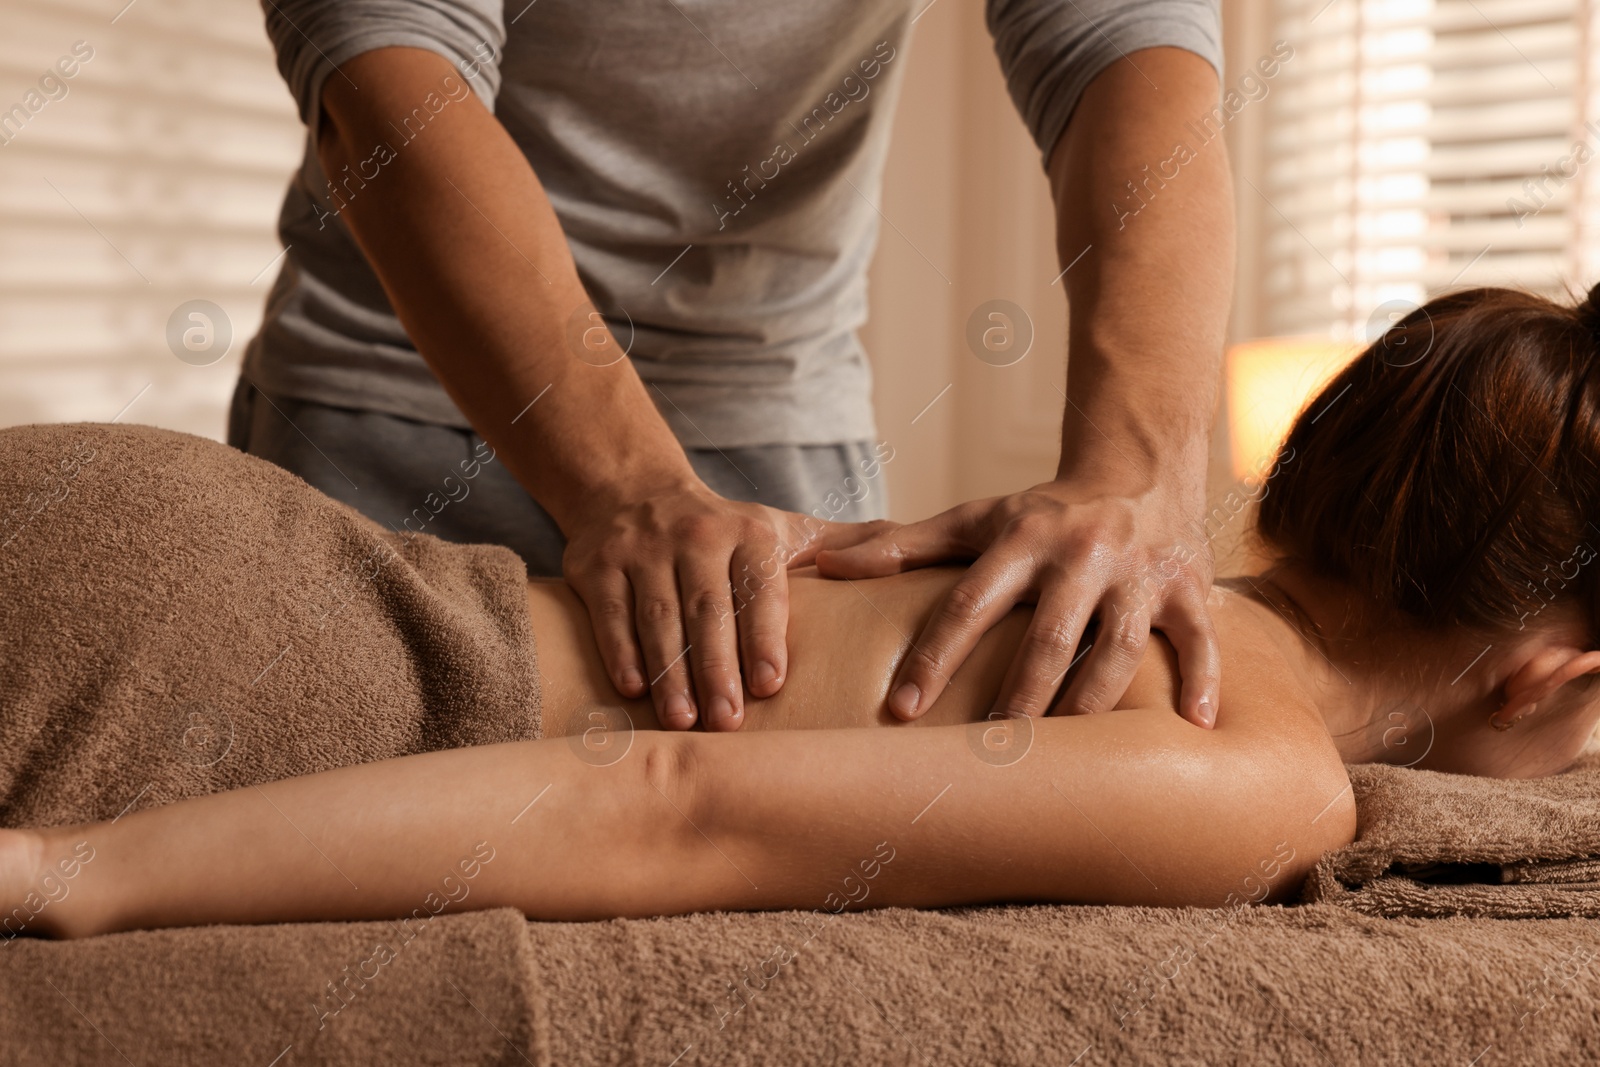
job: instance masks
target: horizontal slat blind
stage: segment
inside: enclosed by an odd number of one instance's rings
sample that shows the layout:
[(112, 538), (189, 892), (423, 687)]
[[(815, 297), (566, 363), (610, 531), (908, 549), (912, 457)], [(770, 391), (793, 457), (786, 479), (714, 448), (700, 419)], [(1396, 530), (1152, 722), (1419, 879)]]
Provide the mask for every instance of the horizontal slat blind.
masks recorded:
[[(281, 249), (274, 230), (278, 206), (303, 144), (303, 130), (274, 67), (256, 4), (241, 0), (138, 0), (124, 10), (125, 0), (0, 0), (0, 114), (20, 102), (79, 40), (94, 53), (65, 84), (65, 95), (44, 104), (0, 150), (0, 424), (110, 418), (138, 394), (124, 418), (220, 437), (220, 412), (232, 386), (244, 344), (256, 330)], [(199, 368), (176, 359), (166, 343), (167, 319), (179, 305), (194, 298), (212, 301), (232, 320), (233, 349), (220, 363)]]
[(1582, 172), (1560, 181), (1544, 178), (1571, 156), (1575, 140), (1586, 140), (1600, 157), (1600, 137), (1588, 133), (1586, 21), (1590, 4), (1578, 0), (1276, 0), (1277, 35), (1297, 51), (1271, 101), (1262, 192), (1269, 202), (1263, 257), (1264, 325), (1268, 333), (1362, 339), (1385, 321), (1369, 324), (1380, 306), (1395, 299), (1419, 302), (1446, 288), (1479, 284), (1515, 285), (1556, 296), (1581, 281), (1586, 265), (1583, 190), (1593, 179)]

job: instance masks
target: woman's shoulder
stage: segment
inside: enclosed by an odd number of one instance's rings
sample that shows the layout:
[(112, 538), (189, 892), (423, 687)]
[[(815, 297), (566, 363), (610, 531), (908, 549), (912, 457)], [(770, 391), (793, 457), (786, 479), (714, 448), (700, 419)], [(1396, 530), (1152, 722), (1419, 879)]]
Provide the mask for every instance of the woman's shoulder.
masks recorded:
[[(1286, 622), (1272, 618), (1264, 605), (1240, 594), (1232, 583), (1214, 585), (1208, 602), (1217, 634), (1223, 669), (1223, 689), (1219, 711), (1219, 723), (1246, 715), (1255, 721), (1258, 711), (1270, 706), (1286, 713), (1273, 718), (1291, 728), (1299, 720), (1321, 726), (1308, 681), (1296, 667), (1290, 640), (1294, 637)], [(1181, 677), (1179, 659), (1173, 644), (1158, 630), (1154, 631), (1141, 663), (1117, 708), (1169, 708), (1176, 711), (1180, 701)]]
[(1218, 727), (1233, 730), (1252, 748), (1260, 746), (1262, 759), (1274, 761), (1276, 777), (1294, 791), (1303, 809), (1308, 803), (1316, 809), (1310, 820), (1316, 832), (1307, 838), (1326, 849), (1341, 847), (1355, 839), (1356, 812), (1349, 774), (1319, 706), (1306, 664), (1313, 650), (1296, 631), (1294, 623), (1263, 602), (1226, 583), (1213, 588), (1213, 612), (1222, 651), (1223, 683)]
[[(1299, 809), (1311, 804), (1317, 832), (1313, 837), (1329, 848), (1343, 846), (1355, 837), (1355, 808), (1347, 771), (1314, 698), (1314, 691), (1301, 665), (1301, 651), (1291, 625), (1258, 600), (1243, 594), (1233, 582), (1216, 585), (1209, 600), (1222, 658), (1222, 682), (1216, 727), (1195, 743), (1236, 750), (1243, 773), (1257, 778), (1283, 802), (1292, 794), (1295, 802), (1284, 806)], [(1181, 685), (1178, 657), (1170, 641), (1154, 632), (1145, 656), (1118, 709), (1162, 709), (1176, 716)]]

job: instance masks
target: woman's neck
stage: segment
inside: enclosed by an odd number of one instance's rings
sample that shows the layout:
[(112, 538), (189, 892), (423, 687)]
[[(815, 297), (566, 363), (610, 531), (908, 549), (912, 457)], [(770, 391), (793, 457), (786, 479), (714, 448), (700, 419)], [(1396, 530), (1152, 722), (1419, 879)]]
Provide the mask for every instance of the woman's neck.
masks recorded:
[[(1470, 649), (1462, 636), (1433, 635), (1416, 628), (1376, 620), (1355, 591), (1291, 565), (1278, 565), (1261, 574), (1235, 579), (1237, 589), (1272, 609), (1291, 635), (1284, 648), (1303, 676), (1345, 763), (1380, 763), (1464, 770), (1460, 760), (1464, 750), (1492, 745), (1498, 733), (1487, 726), (1500, 680), (1485, 648)], [(1469, 757), (1474, 773), (1488, 773)]]

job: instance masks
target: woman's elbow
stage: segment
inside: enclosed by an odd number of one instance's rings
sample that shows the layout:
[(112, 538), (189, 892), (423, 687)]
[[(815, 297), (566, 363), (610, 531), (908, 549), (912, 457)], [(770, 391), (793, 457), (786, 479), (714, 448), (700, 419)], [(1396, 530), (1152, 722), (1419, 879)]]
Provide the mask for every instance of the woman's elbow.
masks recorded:
[(1273, 773), (1278, 782), (1267, 797), (1246, 808), (1238, 806), (1229, 847), (1220, 850), (1195, 904), (1213, 907), (1240, 907), (1251, 904), (1290, 902), (1298, 898), (1305, 881), (1324, 854), (1347, 844), (1355, 837), (1356, 811), (1349, 780), (1341, 767), (1299, 768), (1292, 775)]

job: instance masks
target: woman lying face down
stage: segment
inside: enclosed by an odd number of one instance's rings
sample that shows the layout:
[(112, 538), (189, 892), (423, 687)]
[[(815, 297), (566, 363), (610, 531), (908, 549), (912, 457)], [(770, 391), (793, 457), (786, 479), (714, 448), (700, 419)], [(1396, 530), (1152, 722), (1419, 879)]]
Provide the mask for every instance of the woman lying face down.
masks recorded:
[[(389, 918), (509, 905), (536, 919), (600, 919), (708, 910), (950, 905), (1005, 901), (1222, 906), (1291, 899), (1320, 853), (1352, 841), (1356, 820), (1345, 763), (1383, 761), (1459, 773), (1514, 777), (1560, 773), (1586, 748), (1600, 714), (1591, 676), (1597, 671), (1593, 501), (1600, 498), (1600, 409), (1593, 384), (1600, 313), (1593, 295), (1575, 310), (1505, 290), (1477, 290), (1438, 299), (1404, 320), (1326, 387), (1289, 434), (1261, 505), (1260, 534), (1279, 561), (1264, 573), (1220, 581), (1211, 598), (1224, 660), (1220, 708), (1209, 731), (1178, 718), (1175, 654), (1158, 635), (1143, 649), (1134, 682), (1110, 712), (1082, 716), (1083, 680), (1069, 670), (1054, 714), (1038, 720), (986, 720), (1026, 623), (1023, 611), (992, 631), (921, 718), (901, 723), (883, 709), (893, 670), (957, 573), (945, 568), (851, 583), (795, 576), (787, 680), (777, 697), (749, 701), (737, 732), (658, 732), (650, 707), (616, 702), (578, 603), (561, 583), (531, 582), (527, 594), (544, 688), (545, 739), (430, 753), (355, 766), (139, 811), (111, 823), (0, 832), (0, 907), (27, 910), (28, 932), (67, 937), (136, 928), (194, 924)], [(1123, 641), (1115, 618), (1104, 618), (1085, 640)]]

